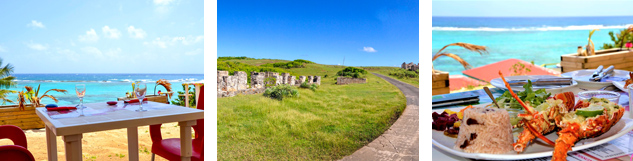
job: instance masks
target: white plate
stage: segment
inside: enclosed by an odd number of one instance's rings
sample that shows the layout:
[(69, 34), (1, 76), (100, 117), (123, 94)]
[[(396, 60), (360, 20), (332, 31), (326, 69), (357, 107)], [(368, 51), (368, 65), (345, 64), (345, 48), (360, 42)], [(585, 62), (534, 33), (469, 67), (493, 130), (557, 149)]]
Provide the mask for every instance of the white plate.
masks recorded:
[[(539, 89), (544, 89), (548, 92), (553, 94), (557, 93), (561, 93), (563, 90), (576, 86), (578, 83), (574, 80), (572, 85), (558, 86), (560, 85), (550, 86), (533, 86), (533, 90), (535, 91)], [(505, 77), (506, 81), (515, 80), (527, 80), (525, 79), (533, 80), (543, 78), (560, 78), (560, 77), (549, 75), (527, 75), (523, 76), (511, 76)], [(507, 89), (502, 79), (500, 78), (496, 78), (490, 81), (490, 84), (494, 86), (501, 89)], [(513, 91), (524, 91), (525, 89), (521, 86), (512, 86)]]
[[(469, 153), (464, 152), (460, 150), (453, 149), (456, 138), (445, 136), (442, 131), (432, 130), (433, 145), (445, 151), (458, 156), (467, 158), (489, 160), (509, 160), (526, 159), (548, 157), (552, 155), (554, 147), (550, 146), (539, 139), (536, 139), (532, 144), (528, 145), (524, 152), (517, 154), (516, 152), (512, 151), (502, 154)], [(572, 147), (572, 151), (576, 151), (585, 149), (606, 143), (622, 136), (632, 130), (633, 130), (633, 120), (623, 116), (618, 123), (612, 127), (608, 132), (599, 136), (599, 137), (580, 140)], [(550, 140), (554, 141), (558, 138), (557, 133), (553, 132), (545, 136)], [(465, 107), (450, 108), (454, 111), (458, 111)], [(440, 113), (445, 109), (440, 109), (432, 111)], [(514, 139), (516, 142), (518, 134), (514, 132)], [(486, 104), (482, 105), (475, 105), (481, 107), (485, 106)]]
[[(610, 85), (613, 83), (611, 82), (595, 82), (589, 81), (589, 80), (595, 71), (595, 69), (589, 69), (585, 70), (579, 70), (565, 73), (561, 74), (561, 77), (570, 77), (572, 78), (580, 84), (578, 85), (584, 86), (595, 87), (599, 88)], [(627, 79), (629, 78), (629, 71), (615, 69), (614, 72), (614, 76), (612, 77), (619, 77)]]
[(614, 86), (615, 86), (621, 90), (627, 93), (629, 93), (629, 90), (628, 90), (624, 87), (625, 83), (624, 81), (614, 81), (612, 82)]

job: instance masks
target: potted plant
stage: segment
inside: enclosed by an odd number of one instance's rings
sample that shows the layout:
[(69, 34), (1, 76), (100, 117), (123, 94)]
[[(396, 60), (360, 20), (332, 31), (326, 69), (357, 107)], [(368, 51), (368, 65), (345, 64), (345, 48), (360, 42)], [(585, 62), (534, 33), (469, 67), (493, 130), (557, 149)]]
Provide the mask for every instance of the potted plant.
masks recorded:
[[(432, 62), (438, 58), (443, 56), (452, 58), (457, 61), (466, 69), (473, 68), (470, 64), (457, 55), (456, 54), (448, 53), (446, 52), (442, 53), (443, 50), (450, 46), (458, 46), (467, 49), (467, 50), (479, 53), (481, 55), (488, 54), (487, 47), (466, 43), (457, 42), (459, 43), (455, 43), (449, 44), (440, 49), (437, 53), (433, 55)], [(433, 80), (432, 89), (432, 95), (434, 95), (450, 93), (449, 82), (449, 73), (433, 69), (432, 74), (432, 82)]]

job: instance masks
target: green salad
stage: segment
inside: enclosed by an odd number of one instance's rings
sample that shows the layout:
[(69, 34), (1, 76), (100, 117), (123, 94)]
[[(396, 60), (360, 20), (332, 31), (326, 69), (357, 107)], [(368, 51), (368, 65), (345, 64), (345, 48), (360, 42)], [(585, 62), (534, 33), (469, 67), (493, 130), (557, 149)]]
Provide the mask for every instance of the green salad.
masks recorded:
[[(530, 105), (531, 106), (536, 106), (542, 104), (549, 96), (550, 98), (551, 93), (546, 92), (545, 89), (541, 89), (534, 91), (532, 88), (532, 84), (530, 80), (529, 79), (527, 84), (523, 85), (524, 91), (516, 93), (519, 98), (525, 103)], [(523, 108), (518, 101), (513, 98), (509, 91), (505, 91), (503, 95), (499, 97), (496, 98), (497, 102), (501, 108), (524, 109)]]

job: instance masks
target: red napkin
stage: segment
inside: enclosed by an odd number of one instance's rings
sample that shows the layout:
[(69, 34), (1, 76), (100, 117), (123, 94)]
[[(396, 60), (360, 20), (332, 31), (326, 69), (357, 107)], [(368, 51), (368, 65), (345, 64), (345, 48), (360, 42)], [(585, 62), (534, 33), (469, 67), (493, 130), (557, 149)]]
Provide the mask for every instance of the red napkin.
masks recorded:
[[(139, 102), (139, 99), (132, 99), (134, 100), (124, 101), (126, 103), (135, 103)], [(147, 101), (147, 98), (144, 98), (143, 101)]]
[(70, 106), (68, 107), (61, 107), (47, 108), (48, 111), (56, 111), (71, 110), (76, 109), (76, 107)]

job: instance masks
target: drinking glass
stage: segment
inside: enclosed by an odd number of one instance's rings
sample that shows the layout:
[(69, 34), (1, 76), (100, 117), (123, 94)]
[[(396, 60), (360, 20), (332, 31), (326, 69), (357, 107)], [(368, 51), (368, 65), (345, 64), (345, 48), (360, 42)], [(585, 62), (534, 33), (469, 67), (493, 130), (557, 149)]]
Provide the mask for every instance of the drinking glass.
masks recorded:
[(80, 104), (76, 106), (77, 109), (81, 109), (80, 112), (80, 116), (83, 116), (83, 110), (85, 107), (83, 105), (83, 98), (85, 95), (85, 93), (86, 89), (85, 84), (77, 84), (75, 88), (76, 89), (76, 93), (78, 97), (80, 100)]
[(146, 90), (147, 88), (145, 83), (138, 83), (136, 88), (135, 91), (136, 95), (139, 100), (140, 106), (140, 108), (135, 111), (141, 112), (144, 111), (148, 111), (144, 109), (143, 108), (142, 103), (143, 105), (143, 99), (144, 99), (146, 94)]

